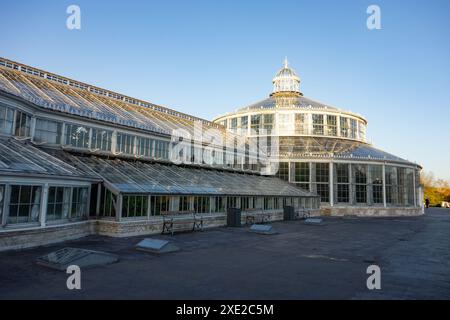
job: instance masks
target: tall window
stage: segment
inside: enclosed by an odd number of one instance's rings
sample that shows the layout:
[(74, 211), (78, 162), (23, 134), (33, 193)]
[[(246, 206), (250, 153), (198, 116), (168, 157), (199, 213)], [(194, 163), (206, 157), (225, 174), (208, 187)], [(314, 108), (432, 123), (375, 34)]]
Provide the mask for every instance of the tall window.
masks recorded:
[(383, 203), (383, 185), (382, 166), (380, 165), (370, 165), (371, 178), (372, 192), (372, 199), (374, 204), (378, 204)]
[(259, 134), (259, 132), (261, 125), (261, 115), (252, 115), (251, 118), (251, 134)]
[(14, 113), (13, 109), (0, 105), (0, 133), (8, 134), (12, 134), (12, 131), (14, 119)]
[(302, 113), (298, 113), (296, 114), (295, 115), (295, 133), (298, 134), (308, 134), (308, 122), (307, 120), (308, 114)]
[(357, 138), (357, 121), (354, 119), (350, 119), (350, 138), (355, 139)]
[(104, 151), (109, 151), (111, 150), (112, 140), (112, 131), (105, 130), (101, 129), (93, 129), (92, 132), (92, 142), (91, 149), (98, 149)]
[(400, 205), (405, 205), (407, 200), (406, 189), (406, 168), (401, 167), (397, 167), (397, 181), (398, 193), (397, 204)]
[(226, 202), (225, 201), (225, 197), (214, 197), (215, 206), (214, 207), (214, 212), (218, 213), (222, 213), (225, 212), (225, 206)]
[(162, 211), (163, 212), (168, 212), (170, 209), (170, 197), (168, 196), (151, 196), (151, 204), (150, 202), (151, 208), (151, 214), (154, 215), (160, 215)]
[(147, 216), (148, 204), (148, 196), (144, 195), (124, 195), (122, 201), (122, 216), (126, 218), (133, 217), (142, 217)]
[(242, 210), (246, 210), (249, 209), (249, 197), (241, 197), (241, 208)]
[(190, 211), (190, 203), (191, 197), (187, 196), (181, 196), (179, 199), (179, 211), (184, 211), (182, 212), (189, 211)]
[(365, 140), (366, 138), (366, 127), (364, 123), (363, 122), (359, 122), (358, 127), (358, 132), (360, 141), (361, 140)]
[(152, 156), (152, 152), (154, 140), (152, 139), (141, 137), (137, 137), (137, 151), (139, 155), (147, 157), (151, 157)]
[(116, 210), (117, 198), (111, 191), (106, 188), (102, 187), (102, 193), (100, 205), (100, 216), (105, 217), (115, 217), (116, 213)]
[(385, 169), (386, 191), (386, 200), (387, 204), (394, 205), (396, 204), (397, 196), (397, 168), (392, 166), (386, 166)]
[(336, 183), (336, 202), (339, 203), (348, 203), (349, 201), (349, 165), (347, 164), (335, 163), (337, 164), (334, 164), (335, 169)]
[(235, 132), (236, 132), (237, 128), (237, 123), (238, 118), (234, 118), (230, 119), (230, 131)]
[(326, 134), (330, 136), (336, 136), (337, 134), (337, 120), (336, 116), (332, 115), (327, 115), (327, 132)]
[(320, 114), (314, 114), (312, 115), (313, 123), (313, 134), (316, 135), (323, 135), (324, 133), (324, 116)]
[(73, 124), (66, 124), (65, 129), (65, 144), (68, 145), (78, 148), (89, 148), (89, 132), (90, 128), (79, 125)]
[(263, 117), (263, 129), (265, 130), (265, 134), (266, 134), (270, 135), (272, 132), (274, 124), (274, 115), (272, 114), (264, 114)]
[(71, 218), (82, 218), (86, 216), (87, 216), (88, 212), (87, 208), (88, 198), (88, 188), (84, 187), (75, 187), (73, 188), (72, 199)]
[(57, 220), (70, 218), (69, 217), (71, 188), (67, 187), (50, 187), (49, 189), (47, 209), (47, 221)]
[(340, 117), (340, 136), (343, 137), (349, 137), (349, 126), (348, 121), (349, 119), (345, 117)]
[(210, 197), (194, 197), (194, 211), (197, 213), (209, 213), (210, 211)]
[(248, 126), (248, 117), (246, 116), (244, 116), (240, 118), (241, 120), (240, 124), (241, 134), (247, 135), (245, 134), (247, 134)]
[(165, 141), (155, 140), (155, 158), (164, 159), (168, 159), (169, 157), (169, 142)]
[(353, 167), (352, 165), (353, 170), (355, 185), (355, 199), (356, 203), (367, 203), (367, 166), (365, 165), (354, 165)]
[(273, 210), (274, 208), (274, 198), (272, 197), (264, 197), (264, 207), (263, 205), (264, 210)]
[(309, 191), (310, 187), (309, 188), (310, 176), (310, 164), (308, 163), (302, 162), (300, 163), (295, 163), (295, 182), (300, 182), (299, 185), (302, 189), (307, 190)]
[(37, 222), (39, 221), (39, 217), (41, 202), (41, 194), (42, 188), (39, 186), (32, 186), (13, 185), (11, 188), (11, 192), (9, 210), (8, 223), (13, 224), (20, 223)]
[(329, 164), (327, 163), (317, 163), (315, 164), (316, 168), (316, 175), (315, 173), (316, 183), (317, 193), (319, 194), (321, 198), (321, 202), (329, 202)]
[(134, 152), (134, 142), (135, 136), (117, 132), (117, 137), (116, 152), (120, 152), (126, 154), (133, 154)]
[(62, 123), (53, 121), (41, 119), (36, 119), (36, 122), (34, 136), (34, 141), (40, 143), (57, 144), (61, 144), (62, 128)]
[(287, 162), (279, 162), (279, 166), (277, 174), (278, 178), (283, 179), (281, 180), (289, 181), (289, 163)]
[(406, 168), (406, 187), (407, 201), (407, 205), (411, 205), (410, 206), (414, 205), (414, 170), (410, 168)]
[(237, 205), (237, 197), (227, 197), (227, 208), (235, 208), (239, 207)]
[(25, 113), (18, 111), (16, 111), (16, 112), (15, 135), (19, 137), (30, 137), (31, 120), (31, 116)]

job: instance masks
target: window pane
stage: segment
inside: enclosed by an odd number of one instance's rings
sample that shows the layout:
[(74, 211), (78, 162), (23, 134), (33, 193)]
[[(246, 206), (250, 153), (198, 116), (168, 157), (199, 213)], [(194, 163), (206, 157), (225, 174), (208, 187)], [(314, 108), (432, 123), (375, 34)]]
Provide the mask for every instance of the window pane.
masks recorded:
[(14, 112), (12, 109), (2, 105), (0, 105), (0, 133), (8, 134), (12, 134), (13, 120), (14, 122), (13, 116), (14, 118)]
[(68, 145), (78, 148), (88, 148), (89, 146), (89, 129), (90, 128), (79, 125), (73, 124), (66, 124), (65, 129), (65, 144)]
[(61, 142), (61, 136), (62, 124), (58, 122), (48, 120), (40, 119), (36, 119), (36, 124), (34, 136), (34, 141), (39, 143), (60, 144)]
[(39, 220), (40, 208), (41, 187), (37, 186), (33, 187), (32, 186), (28, 186), (12, 185), (11, 188), (11, 195), (9, 209), (9, 214), (7, 222), (12, 224), (17, 223), (37, 222)]

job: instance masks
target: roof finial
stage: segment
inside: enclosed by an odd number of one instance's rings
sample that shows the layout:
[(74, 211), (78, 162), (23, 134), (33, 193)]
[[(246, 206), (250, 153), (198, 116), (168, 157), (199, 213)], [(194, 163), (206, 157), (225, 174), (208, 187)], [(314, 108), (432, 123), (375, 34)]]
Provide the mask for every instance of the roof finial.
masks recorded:
[(288, 68), (288, 62), (287, 55), (284, 60), (284, 68)]

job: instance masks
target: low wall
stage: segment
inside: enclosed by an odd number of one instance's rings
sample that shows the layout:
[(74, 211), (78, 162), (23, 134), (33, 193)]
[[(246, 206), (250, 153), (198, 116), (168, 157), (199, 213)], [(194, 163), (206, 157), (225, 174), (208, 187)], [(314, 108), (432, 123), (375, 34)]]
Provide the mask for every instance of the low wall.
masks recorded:
[(66, 241), (76, 239), (90, 235), (94, 233), (94, 227), (95, 221), (84, 221), (82, 222), (76, 222), (60, 225), (56, 225), (44, 227), (36, 227), (20, 229), (6, 229), (0, 230), (0, 251), (11, 250), (15, 250), (28, 248)]
[(337, 206), (333, 207), (321, 207), (320, 212), (321, 216), (347, 216), (370, 217), (389, 217), (412, 216), (416, 216), (423, 215), (424, 213), (421, 207), (381, 207), (340, 207)]
[[(97, 234), (112, 237), (127, 237), (144, 235), (159, 234), (162, 232), (162, 228), (163, 222), (161, 217), (156, 217), (150, 220), (132, 221), (123, 221), (93, 220), (41, 227), (34, 227), (19, 229), (4, 229), (0, 230), (0, 251), (12, 250), (16, 250), (51, 244), (76, 239), (90, 235)], [(391, 208), (369, 207), (323, 207), (319, 210), (311, 211), (311, 216), (345, 216), (374, 217), (417, 216), (424, 214), (422, 208)], [(210, 214), (204, 216), (204, 223), (203, 225), (205, 229), (226, 226), (226, 214)], [(283, 220), (283, 211), (267, 212), (270, 214), (269, 221), (279, 221)], [(191, 230), (192, 224), (177, 224), (174, 230)], [(242, 223), (245, 223), (245, 211), (242, 215)]]
[[(163, 220), (161, 217), (155, 217), (150, 220), (130, 221), (125, 220), (120, 222), (114, 221), (98, 220), (96, 226), (96, 233), (100, 235), (115, 237), (125, 237), (152, 234), (158, 234), (162, 232)], [(226, 226), (226, 216), (222, 214), (203, 215), (203, 226), (205, 229), (215, 227)], [(186, 231), (192, 229), (192, 223), (180, 224), (182, 223), (174, 225), (175, 230)]]

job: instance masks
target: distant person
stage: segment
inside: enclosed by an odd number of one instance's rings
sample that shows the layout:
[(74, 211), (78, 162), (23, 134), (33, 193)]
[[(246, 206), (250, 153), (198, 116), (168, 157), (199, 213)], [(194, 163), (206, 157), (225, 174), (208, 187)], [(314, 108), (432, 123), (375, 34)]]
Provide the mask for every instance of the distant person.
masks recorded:
[(425, 202), (426, 208), (429, 208), (429, 203), (430, 203), (428, 198), (426, 198)]

